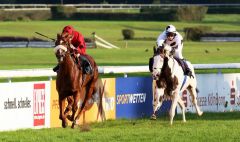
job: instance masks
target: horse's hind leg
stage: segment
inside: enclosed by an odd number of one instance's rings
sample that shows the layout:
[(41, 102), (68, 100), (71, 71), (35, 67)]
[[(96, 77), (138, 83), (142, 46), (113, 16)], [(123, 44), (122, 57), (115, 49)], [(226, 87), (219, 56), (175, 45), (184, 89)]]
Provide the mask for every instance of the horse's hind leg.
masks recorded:
[(197, 101), (196, 96), (197, 98), (197, 93), (196, 88), (190, 87), (187, 88), (190, 93), (190, 94), (192, 98), (192, 102), (195, 108), (197, 113), (198, 113), (198, 114), (200, 117), (203, 113), (200, 109), (198, 105), (197, 106)]
[(76, 119), (74, 119), (75, 115), (78, 110), (79, 106), (83, 105), (82, 104), (81, 100), (80, 99), (80, 91), (79, 93), (78, 91), (74, 93), (73, 98), (74, 96), (74, 101), (72, 109), (72, 118), (71, 119), (73, 120), (72, 127), (70, 128), (74, 128), (74, 126), (76, 123)]
[[(86, 110), (90, 109), (92, 107), (93, 103), (92, 94), (93, 94), (93, 89), (95, 89), (91, 87), (88, 89), (89, 88), (85, 88), (85, 92), (82, 92), (86, 94), (85, 98), (82, 100), (84, 100), (82, 104), (80, 105), (80, 109), (77, 114), (77, 115), (74, 120), (76, 122), (80, 117), (83, 110), (83, 109)], [(74, 122), (72, 126), (73, 128), (74, 126)], [(82, 121), (85, 122), (85, 120)], [(91, 98), (92, 100), (90, 100)]]
[(186, 122), (185, 115), (185, 106), (183, 100), (182, 101), (181, 97), (179, 97), (178, 102), (179, 105), (182, 111), (183, 122)]
[(95, 99), (96, 103), (97, 101), (98, 110), (97, 117), (97, 121), (100, 114), (100, 116), (102, 121), (106, 120), (105, 113), (104, 111), (102, 102), (104, 93), (105, 84), (104, 82), (104, 86), (101, 90), (101, 88), (99, 88), (99, 93), (97, 93), (97, 89), (95, 86), (94, 91), (96, 93), (93, 93), (95, 98), (97, 98), (97, 94), (99, 96), (99, 100), (97, 100)]

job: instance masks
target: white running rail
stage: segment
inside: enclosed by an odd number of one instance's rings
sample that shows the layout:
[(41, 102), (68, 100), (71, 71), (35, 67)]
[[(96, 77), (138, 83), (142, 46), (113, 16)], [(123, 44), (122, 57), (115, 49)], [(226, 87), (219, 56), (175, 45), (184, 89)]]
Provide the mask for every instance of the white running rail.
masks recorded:
[[(0, 78), (7, 78), (9, 79), (17, 77), (51, 77), (56, 76), (56, 73), (51, 70), (53, 69), (49, 68), (45, 68), (41, 69), (26, 69), (8, 70), (0, 70)], [(124, 73), (124, 74), (129, 73), (146, 72), (149, 72), (149, 70), (148, 66), (144, 65), (146, 66), (99, 66), (99, 73), (103, 74), (107, 74)], [(193, 64), (194, 68), (197, 69), (239, 69), (240, 67), (240, 63), (225, 63), (223, 64)]]

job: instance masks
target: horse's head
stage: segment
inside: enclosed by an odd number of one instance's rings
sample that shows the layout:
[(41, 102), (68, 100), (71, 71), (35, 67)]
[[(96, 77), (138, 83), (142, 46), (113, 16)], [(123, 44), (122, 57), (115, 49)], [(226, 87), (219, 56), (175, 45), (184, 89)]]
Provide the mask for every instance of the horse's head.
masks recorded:
[(68, 48), (66, 46), (59, 44), (61, 45), (57, 45), (54, 49), (54, 52), (58, 61), (58, 62), (62, 62), (64, 58), (65, 57), (67, 52), (68, 52)]
[(163, 44), (163, 45), (157, 48), (157, 49), (154, 47), (153, 63), (152, 70), (152, 76), (156, 81), (160, 75), (162, 67), (163, 67), (164, 62), (164, 58), (168, 57), (166, 58), (168, 58), (170, 54), (171, 48), (169, 45), (165, 44)]
[(156, 80), (157, 80), (160, 74), (163, 64), (164, 56), (162, 48), (157, 48), (157, 50), (154, 46), (153, 64), (152, 69), (152, 77)]
[(69, 43), (63, 41), (61, 37), (62, 36), (58, 34), (57, 37), (57, 41), (56, 39), (55, 45), (54, 52), (58, 60), (58, 62), (62, 62), (67, 53), (69, 54), (73, 54), (71, 55), (75, 54), (73, 50), (73, 49)]

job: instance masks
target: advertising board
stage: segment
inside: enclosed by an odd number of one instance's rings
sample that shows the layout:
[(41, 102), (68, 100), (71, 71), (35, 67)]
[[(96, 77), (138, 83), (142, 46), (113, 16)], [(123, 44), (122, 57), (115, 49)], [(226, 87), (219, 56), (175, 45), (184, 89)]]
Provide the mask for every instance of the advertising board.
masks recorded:
[(0, 97), (1, 95), (0, 104), (1, 104), (0, 109), (0, 130), (11, 130), (27, 128), (37, 128), (50, 127), (50, 121), (49, 123), (50, 113), (49, 103), (50, 97), (50, 83), (48, 82), (19, 82), (17, 83), (0, 83)]
[[(197, 98), (198, 103), (202, 111), (209, 112), (214, 112), (235, 111), (239, 111), (240, 109), (240, 74), (236, 73), (236, 74), (196, 74), (199, 92)], [(184, 91), (181, 95), (185, 102), (186, 108), (187, 106), (187, 111), (194, 112), (195, 112), (195, 110), (192, 104), (191, 99), (188, 92)]]

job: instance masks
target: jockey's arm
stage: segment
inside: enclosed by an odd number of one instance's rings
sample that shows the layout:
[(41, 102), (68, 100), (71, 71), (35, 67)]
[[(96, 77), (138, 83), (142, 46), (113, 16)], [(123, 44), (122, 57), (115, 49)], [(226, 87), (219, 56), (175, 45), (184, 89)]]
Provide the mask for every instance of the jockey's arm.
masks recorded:
[(172, 51), (171, 52), (174, 56), (182, 59), (183, 58), (182, 55), (183, 44), (182, 39), (177, 39), (176, 41), (176, 45), (172, 47)]
[(167, 34), (163, 33), (162, 34), (161, 33), (157, 39), (156, 44), (157, 42), (157, 47), (158, 47), (162, 46), (165, 41), (166, 37), (166, 35)]

